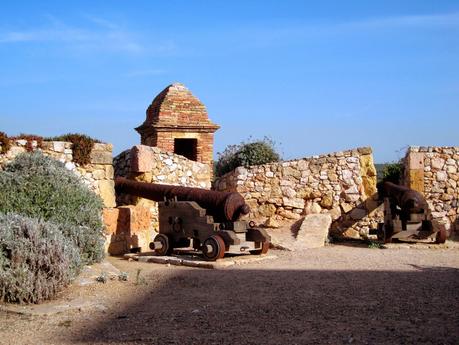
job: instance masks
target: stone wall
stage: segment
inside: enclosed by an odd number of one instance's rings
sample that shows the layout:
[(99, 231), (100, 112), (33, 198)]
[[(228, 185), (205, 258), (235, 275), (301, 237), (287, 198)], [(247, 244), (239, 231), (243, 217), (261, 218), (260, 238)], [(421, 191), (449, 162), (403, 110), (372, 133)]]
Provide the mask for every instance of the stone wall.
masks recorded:
[[(153, 147), (142, 145), (138, 145), (123, 152), (114, 158), (115, 176), (121, 176), (132, 180), (151, 183), (168, 184), (211, 189), (211, 170), (209, 165), (193, 161), (181, 156)], [(117, 202), (118, 208), (106, 211), (104, 215), (112, 236), (108, 249), (110, 254), (120, 254), (130, 250), (135, 247), (140, 247), (143, 251), (148, 250), (148, 245), (154, 238), (159, 228), (157, 203), (147, 199), (124, 195), (117, 195)]]
[(374, 166), (371, 148), (365, 147), (356, 149), (296, 160), (262, 165), (246, 168), (240, 167), (216, 180), (214, 184), (214, 189), (222, 191), (236, 191), (242, 194), (252, 210), (249, 217), (270, 223), (274, 220), (296, 220), (307, 214), (322, 213), (329, 213), (333, 221), (331, 229), (333, 235), (355, 238), (359, 238), (368, 234), (369, 228), (377, 228), (377, 222), (383, 220), (383, 211), (381, 206), (378, 207), (376, 185), (376, 171)]
[(120, 176), (139, 181), (154, 183), (169, 184), (210, 189), (211, 185), (211, 170), (209, 165), (193, 161), (179, 155), (159, 149), (158, 147), (153, 147), (142, 145), (137, 145), (132, 148), (123, 152), (114, 158), (114, 162), (115, 176)]
[[(40, 150), (44, 154), (62, 162), (68, 170), (75, 172), (89, 188), (97, 194), (103, 199), (105, 207), (115, 207), (115, 202), (114, 185), (113, 178), (114, 172), (112, 162), (112, 145), (108, 144), (96, 143), (91, 153), (91, 161), (89, 165), (81, 166), (73, 161), (72, 143), (68, 142), (54, 141), (44, 141), (41, 148), (37, 147), (37, 142), (33, 140), (32, 144), (33, 150)], [(6, 164), (12, 161), (18, 154), (26, 152), (27, 140), (15, 140), (12, 144), (8, 152), (4, 154), (0, 154), (0, 169)]]
[(408, 148), (405, 158), (405, 184), (409, 187), (418, 191), (424, 194), (430, 207), (432, 218), (443, 224), (449, 230), (457, 226), (459, 210), (459, 147), (413, 147)]

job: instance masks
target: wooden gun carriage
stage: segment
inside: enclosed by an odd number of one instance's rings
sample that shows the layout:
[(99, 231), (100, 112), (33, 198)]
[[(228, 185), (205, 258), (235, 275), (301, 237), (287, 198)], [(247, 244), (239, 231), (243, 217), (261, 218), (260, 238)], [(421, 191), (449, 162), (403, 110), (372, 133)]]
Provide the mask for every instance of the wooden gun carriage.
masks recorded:
[(116, 193), (126, 193), (158, 202), (159, 216), (159, 233), (149, 247), (159, 255), (169, 255), (177, 248), (186, 248), (191, 247), (196, 251), (201, 251), (205, 259), (212, 261), (222, 258), (227, 253), (235, 254), (240, 253), (263, 254), (268, 251), (270, 238), (264, 229), (255, 228), (253, 222), (240, 220), (241, 216), (248, 214), (251, 210), (239, 193), (219, 192), (196, 188), (140, 182), (134, 181), (119, 177), (115, 181)]
[(384, 182), (379, 192), (383, 198), (384, 202), (384, 223), (380, 223), (378, 229), (378, 239), (382, 240), (387, 243), (396, 240), (402, 240), (415, 241), (431, 239), (438, 243), (444, 243), (447, 235), (445, 229), (435, 230), (433, 226), (432, 221), (428, 219), (428, 205), (422, 194), (409, 188), (389, 182)]

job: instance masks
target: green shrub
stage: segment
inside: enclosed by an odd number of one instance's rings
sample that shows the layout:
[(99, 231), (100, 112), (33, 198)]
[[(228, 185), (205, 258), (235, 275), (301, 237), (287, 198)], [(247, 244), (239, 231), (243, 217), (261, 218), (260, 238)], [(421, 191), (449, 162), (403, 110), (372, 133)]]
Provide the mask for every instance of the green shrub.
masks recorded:
[(6, 133), (0, 131), (0, 154), (4, 154), (8, 152), (11, 146), (10, 140), (6, 134)]
[(388, 181), (396, 184), (400, 184), (404, 173), (404, 167), (403, 163), (398, 162), (400, 163), (390, 163), (385, 165), (382, 171), (382, 180), (384, 181)]
[(231, 171), (240, 166), (248, 167), (248, 166), (264, 164), (281, 160), (279, 155), (276, 151), (274, 142), (266, 136), (264, 139), (255, 141), (243, 142), (238, 145), (230, 145), (225, 149), (223, 153), (218, 153), (218, 160), (216, 164), (216, 175), (221, 176)]
[(81, 165), (85, 165), (90, 163), (90, 155), (95, 143), (100, 143), (100, 141), (83, 134), (74, 133), (70, 133), (60, 136), (47, 138), (44, 140), (51, 141), (66, 141), (72, 143), (73, 157), (73, 161)]
[(8, 302), (25, 303), (36, 303), (52, 297), (70, 282), (78, 272), (81, 262), (78, 248), (67, 238), (62, 233), (62, 229), (58, 225), (24, 216), (13, 214), (0, 214), (0, 300)]
[(99, 196), (89, 190), (73, 172), (67, 170), (63, 164), (38, 152), (19, 154), (16, 159), (5, 167), (5, 171), (0, 172), (0, 213), (16, 213), (62, 225), (63, 233), (69, 238), (80, 248), (82, 258), (85, 263), (90, 263), (101, 260), (103, 256), (103, 235), (101, 215), (103, 204)]

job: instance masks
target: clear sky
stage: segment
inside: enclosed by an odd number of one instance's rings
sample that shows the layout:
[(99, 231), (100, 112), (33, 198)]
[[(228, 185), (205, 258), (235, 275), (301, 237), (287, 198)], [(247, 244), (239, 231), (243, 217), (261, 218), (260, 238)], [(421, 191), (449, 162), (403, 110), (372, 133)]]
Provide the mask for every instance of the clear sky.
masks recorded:
[(0, 130), (12, 135), (22, 132), (49, 136), (79, 131), (115, 145), (115, 154), (140, 142), (139, 136), (133, 129), (144, 121), (146, 108), (157, 93), (172, 82), (183, 82), (207, 107), (211, 119), (222, 127), (215, 135), (215, 153), (250, 136), (260, 138), (266, 135), (277, 141), (285, 159), (289, 159), (369, 145), (373, 146), (376, 162), (394, 161), (402, 156), (407, 145), (459, 145), (459, 1), (436, 0), (322, 1), (234, 1), (120, 1), (18, 1), (2, 1), (0, 11)]

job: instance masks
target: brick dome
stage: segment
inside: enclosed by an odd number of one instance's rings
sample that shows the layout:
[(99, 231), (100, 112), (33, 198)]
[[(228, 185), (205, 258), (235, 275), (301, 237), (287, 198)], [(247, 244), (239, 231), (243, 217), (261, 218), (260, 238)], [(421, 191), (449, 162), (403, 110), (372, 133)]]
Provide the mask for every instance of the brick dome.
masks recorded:
[(144, 124), (163, 123), (163, 124), (176, 125), (198, 126), (207, 125), (215, 126), (208, 118), (207, 110), (205, 106), (197, 97), (192, 94), (190, 90), (180, 83), (175, 83), (166, 87), (162, 92), (157, 95), (147, 109), (146, 114), (146, 119)]

